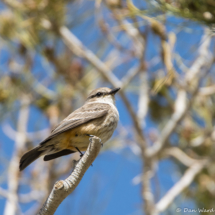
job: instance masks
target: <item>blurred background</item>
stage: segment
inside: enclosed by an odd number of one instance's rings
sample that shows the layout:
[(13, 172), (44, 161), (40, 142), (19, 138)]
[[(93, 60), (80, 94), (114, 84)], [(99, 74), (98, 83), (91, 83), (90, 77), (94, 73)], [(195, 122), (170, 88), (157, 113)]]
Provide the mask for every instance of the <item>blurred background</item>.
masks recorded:
[(0, 215), (32, 215), (37, 213), (45, 201), (56, 181), (65, 178), (71, 173), (74, 163), (79, 157), (78, 153), (47, 162), (40, 158), (21, 173), (18, 168), (20, 157), (44, 139), (56, 125), (70, 113), (82, 105), (90, 91), (99, 87), (122, 87), (116, 98), (116, 104), (120, 114), (120, 122), (111, 140), (105, 144), (100, 153), (81, 181), (77, 188), (59, 207), (55, 214), (95, 215), (188, 214), (188, 209), (197, 210), (194, 214), (203, 214), (196, 209), (215, 209), (215, 162), (214, 158), (215, 148), (214, 118), (215, 114), (215, 87), (214, 54), (215, 0), (95, 0), (2, 0), (0, 4), (0, 157)]

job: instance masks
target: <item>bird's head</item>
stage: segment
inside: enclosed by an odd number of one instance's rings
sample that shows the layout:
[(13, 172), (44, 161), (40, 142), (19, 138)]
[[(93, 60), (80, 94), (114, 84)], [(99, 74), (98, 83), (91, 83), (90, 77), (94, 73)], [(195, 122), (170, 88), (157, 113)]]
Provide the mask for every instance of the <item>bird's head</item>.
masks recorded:
[(111, 89), (104, 87), (100, 88), (99, 88), (92, 91), (89, 95), (86, 102), (88, 103), (89, 102), (99, 102), (110, 103), (115, 104), (115, 94), (121, 89), (119, 88)]

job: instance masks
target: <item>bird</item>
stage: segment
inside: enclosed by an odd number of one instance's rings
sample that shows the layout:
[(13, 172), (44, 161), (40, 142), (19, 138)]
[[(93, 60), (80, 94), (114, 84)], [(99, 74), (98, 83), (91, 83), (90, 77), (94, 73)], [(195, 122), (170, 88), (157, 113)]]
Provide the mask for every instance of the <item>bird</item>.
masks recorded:
[(113, 133), (117, 126), (119, 119), (119, 114), (117, 108), (115, 104), (115, 94), (121, 89), (119, 88), (111, 89), (106, 87), (102, 87), (94, 90), (89, 94), (84, 105), (73, 112), (62, 121), (52, 130), (50, 135), (37, 146), (31, 150), (27, 152), (21, 157), (19, 167), (20, 171), (24, 170), (25, 168), (37, 159), (42, 156), (44, 156), (44, 161), (48, 161), (56, 158), (78, 152), (82, 155), (82, 151), (86, 151), (88, 147), (89, 142), (89, 138), (93, 136), (100, 138), (102, 144), (108, 141), (111, 137)]

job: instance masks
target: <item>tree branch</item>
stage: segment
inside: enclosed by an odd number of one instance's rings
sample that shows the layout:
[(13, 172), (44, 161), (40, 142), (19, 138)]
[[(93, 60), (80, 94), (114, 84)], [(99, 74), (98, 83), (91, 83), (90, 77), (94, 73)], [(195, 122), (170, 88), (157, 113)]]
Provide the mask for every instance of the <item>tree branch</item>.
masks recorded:
[(102, 74), (112, 85), (116, 86), (121, 87), (122, 83), (121, 82), (103, 62), (92, 52), (84, 46), (78, 38), (73, 34), (70, 31), (67, 27), (63, 26), (59, 28), (59, 31), (61, 36), (66, 45), (70, 48), (70, 50), (77, 55), (78, 55), (87, 59), (93, 66), (99, 70)]
[[(209, 36), (207, 31), (206, 33), (202, 38), (202, 44), (199, 48), (198, 53), (199, 51), (199, 55), (198, 57), (193, 64), (190, 69), (187, 73), (184, 80), (184, 83), (182, 83), (183, 88), (178, 91), (178, 93), (177, 97), (175, 101), (175, 110), (170, 119), (164, 127), (161, 133), (159, 140), (156, 141), (153, 146), (149, 147), (146, 151), (146, 155), (147, 157), (151, 157), (155, 156), (162, 150), (171, 134), (172, 134), (180, 122), (186, 114), (191, 105), (193, 100), (197, 94), (199, 89), (199, 83), (201, 79), (206, 73), (201, 74), (202, 70), (203, 67), (207, 67), (213, 63), (213, 61), (212, 56), (208, 54), (210, 52), (208, 51), (211, 39), (210, 34)], [(187, 100), (187, 93), (185, 89), (188, 88), (193, 85), (194, 84), (196, 85), (195, 86), (188, 101)]]
[(74, 190), (78, 185), (85, 173), (97, 156), (100, 150), (101, 145), (100, 140), (99, 138), (94, 136), (95, 137), (90, 138), (90, 143), (87, 150), (82, 158), (80, 159), (72, 173), (67, 179), (56, 182), (49, 196), (38, 214), (39, 215), (50, 215), (54, 214), (56, 210), (61, 203), (68, 195), (74, 191)]
[(190, 157), (179, 148), (177, 147), (171, 147), (169, 148), (164, 151), (164, 155), (171, 156), (175, 158), (184, 165), (188, 167), (192, 166), (195, 163), (199, 161), (200, 160), (194, 159)]
[(181, 178), (166, 194), (156, 205), (156, 209), (158, 212), (162, 212), (167, 209), (167, 208), (180, 193), (187, 187), (192, 183), (195, 177), (209, 162), (208, 160), (204, 160), (204, 161), (195, 162), (185, 173)]
[(19, 181), (18, 176), (19, 178), (19, 171), (18, 164), (19, 166), (20, 155), (22, 152), (26, 142), (26, 140), (27, 124), (29, 116), (29, 110), (30, 100), (27, 96), (23, 96), (20, 101), (21, 105), (21, 106), (18, 118), (17, 129), (15, 144), (14, 154), (13, 154), (9, 165), (8, 172), (8, 197), (6, 203), (6, 205), (4, 211), (4, 215), (15, 215), (17, 211), (18, 201), (18, 193)]

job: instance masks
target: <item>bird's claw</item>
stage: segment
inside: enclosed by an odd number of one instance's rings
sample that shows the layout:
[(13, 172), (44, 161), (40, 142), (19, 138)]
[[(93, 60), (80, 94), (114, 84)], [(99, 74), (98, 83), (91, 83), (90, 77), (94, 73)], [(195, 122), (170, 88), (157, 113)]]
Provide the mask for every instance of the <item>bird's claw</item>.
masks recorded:
[(99, 137), (99, 141), (101, 145), (102, 148), (103, 146), (103, 144), (100, 138)]
[(92, 142), (92, 137), (94, 137), (94, 135), (87, 134), (85, 135), (90, 137), (89, 140), (91, 144)]
[(94, 137), (94, 135), (86, 134), (86, 135), (90, 137)]
[[(92, 139), (94, 136), (95, 135), (85, 134), (90, 137), (89, 140), (92, 144)], [(96, 137), (99, 138), (99, 141), (102, 147), (103, 147), (103, 143), (102, 143), (101, 139), (102, 138)]]

